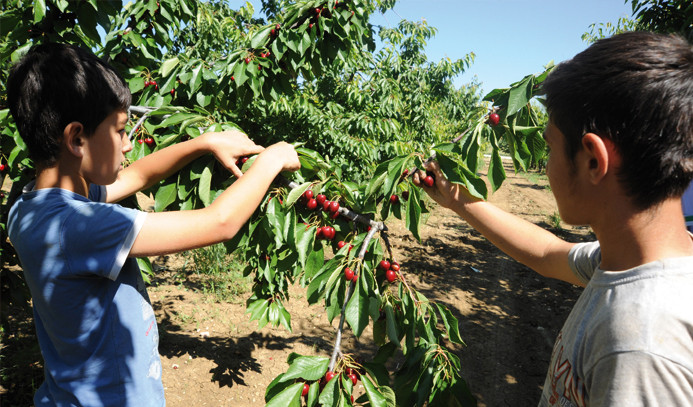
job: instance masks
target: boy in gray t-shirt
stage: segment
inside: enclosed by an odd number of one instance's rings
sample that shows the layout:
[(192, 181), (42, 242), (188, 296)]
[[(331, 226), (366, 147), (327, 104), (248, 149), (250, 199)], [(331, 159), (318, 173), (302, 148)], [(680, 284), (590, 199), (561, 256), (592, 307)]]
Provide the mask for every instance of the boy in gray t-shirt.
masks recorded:
[[(543, 84), (550, 121), (543, 135), (551, 151), (546, 170), (562, 219), (569, 224), (591, 226), (599, 242), (576, 245), (562, 240), (548, 231), (471, 196), (462, 186), (447, 181), (434, 161), (425, 168), (437, 176), (436, 186), (423, 188), (442, 206), (452, 209), (503, 251), (542, 275), (586, 287), (557, 338), (539, 406), (693, 406), (693, 240), (684, 223), (681, 197), (693, 178), (693, 48), (682, 37), (632, 31), (599, 41), (571, 59), (558, 65)], [(414, 182), (420, 183), (422, 172), (415, 174)]]

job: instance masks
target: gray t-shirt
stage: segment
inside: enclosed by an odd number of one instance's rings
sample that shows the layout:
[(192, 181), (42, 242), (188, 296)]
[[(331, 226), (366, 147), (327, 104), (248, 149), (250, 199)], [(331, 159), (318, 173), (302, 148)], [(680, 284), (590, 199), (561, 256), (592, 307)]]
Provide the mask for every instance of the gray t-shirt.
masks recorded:
[(587, 285), (567, 319), (556, 341), (539, 406), (693, 406), (693, 257), (670, 258), (642, 265), (626, 271), (610, 272), (599, 269), (601, 254), (598, 242), (577, 244), (570, 252), (570, 264), (575, 274)]

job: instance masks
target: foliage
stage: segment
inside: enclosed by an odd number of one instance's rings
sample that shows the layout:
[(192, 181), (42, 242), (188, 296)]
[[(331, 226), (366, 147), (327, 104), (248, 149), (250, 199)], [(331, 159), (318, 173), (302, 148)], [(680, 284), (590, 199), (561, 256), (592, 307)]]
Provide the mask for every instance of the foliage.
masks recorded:
[(637, 22), (637, 28), (652, 31), (666, 33), (678, 33), (687, 38), (689, 42), (693, 42), (693, 3), (687, 0), (631, 0), (634, 18)]
[[(542, 121), (532, 103), (547, 72), (528, 76), (506, 89), (493, 90), (480, 104), (474, 87), (455, 89), (450, 80), (473, 62), (471, 54), (457, 61), (428, 62), (423, 49), (436, 30), (423, 22), (402, 22), (395, 28), (379, 30), (384, 47), (375, 51), (375, 28), (368, 23), (371, 13), (393, 7), (394, 0), (336, 0), (262, 1), (267, 20), (254, 18), (251, 4), (234, 11), (223, 1), (151, 0), (142, 2), (46, 0), (32, 3), (15, 0), (0, 14), (0, 53), (2, 90), (0, 111), (3, 175), (12, 182), (12, 189), (2, 205), (2, 264), (16, 264), (16, 256), (6, 240), (7, 209), (31, 175), (32, 165), (6, 107), (7, 67), (37, 43), (53, 41), (81, 44), (109, 61), (124, 77), (135, 100), (129, 127), (135, 147), (128, 157), (131, 162), (159, 149), (198, 136), (203, 132), (240, 127), (261, 145), (285, 139), (300, 144), (302, 169), (271, 191), (243, 230), (225, 246), (237, 253), (254, 283), (247, 307), (251, 319), (291, 329), (290, 315), (284, 306), (291, 283), (305, 286), (309, 303), (324, 303), (329, 320), (339, 317), (338, 339), (345, 323), (357, 337), (372, 322), (375, 342), (382, 347), (373, 361), (359, 361), (342, 354), (337, 340), (332, 357), (290, 355), (289, 368), (266, 389), (268, 405), (298, 405), (303, 381), (313, 381), (307, 400), (310, 405), (349, 405), (353, 383), (343, 375), (357, 370), (367, 394), (355, 403), (375, 405), (476, 404), (460, 375), (460, 361), (447, 347), (463, 344), (455, 317), (445, 307), (431, 302), (407, 283), (405, 272), (398, 271), (394, 283), (378, 265), (383, 258), (393, 259), (384, 222), (393, 216), (401, 219), (418, 240), (420, 223), (427, 210), (423, 194), (407, 177), (434, 153), (447, 177), (483, 199), (489, 191), (478, 175), (486, 145), (491, 145), (490, 184), (495, 191), (506, 177), (500, 161), (499, 144), (506, 143), (517, 169), (525, 169), (543, 155)], [(236, 181), (210, 157), (203, 157), (147, 191), (155, 197), (155, 211), (192, 209), (207, 205), (225, 188)], [(342, 205), (338, 212), (308, 210), (302, 197), (308, 189)], [(27, 294), (19, 275), (2, 266), (3, 299)], [(407, 358), (392, 380), (382, 364), (399, 351)], [(334, 226), (335, 239), (318, 239), (318, 227)], [(321, 387), (317, 380), (329, 370), (340, 376)], [(358, 278), (345, 280), (344, 268), (352, 267)], [(491, 111), (500, 115), (499, 124), (487, 124)], [(139, 259), (142, 269), (152, 271), (148, 259)]]
[(677, 33), (683, 35), (689, 42), (693, 42), (693, 3), (687, 0), (625, 0), (625, 3), (632, 2), (632, 16), (628, 18), (620, 17), (615, 24), (610, 22), (589, 25), (590, 31), (583, 34), (581, 39), (591, 43), (602, 38), (626, 31), (643, 30), (664, 33)]
[(591, 44), (599, 39), (605, 38), (619, 33), (636, 30), (637, 22), (629, 18), (624, 17), (620, 17), (616, 23), (607, 22), (605, 23), (594, 23), (589, 25), (589, 31), (582, 34), (581, 39)]

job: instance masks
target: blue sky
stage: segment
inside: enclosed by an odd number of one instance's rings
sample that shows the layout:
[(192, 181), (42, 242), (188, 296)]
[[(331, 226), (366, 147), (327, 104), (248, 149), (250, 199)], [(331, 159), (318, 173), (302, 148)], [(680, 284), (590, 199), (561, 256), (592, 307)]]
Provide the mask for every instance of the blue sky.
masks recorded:
[(589, 45), (580, 38), (592, 23), (616, 22), (619, 17), (628, 17), (632, 14), (630, 0), (627, 4), (622, 0), (399, 0), (394, 9), (384, 15), (374, 16), (372, 23), (394, 26), (403, 18), (414, 21), (426, 20), (428, 24), (438, 29), (437, 36), (428, 42), (427, 53), (429, 60), (436, 61), (446, 57), (457, 60), (472, 51), (476, 56), (474, 64), (455, 81), (458, 85), (469, 82), (476, 75), (485, 92), (498, 88), (506, 87), (528, 74), (538, 73), (552, 60), (556, 63), (570, 58)]
[[(437, 61), (443, 58), (459, 59), (471, 51), (476, 55), (474, 64), (462, 75), (454, 81), (459, 86), (470, 81), (476, 76), (484, 91), (505, 87), (527, 75), (543, 71), (543, 66), (552, 60), (556, 63), (568, 59), (588, 46), (580, 37), (592, 23), (616, 22), (619, 17), (630, 17), (632, 4), (623, 0), (399, 0), (394, 8), (383, 15), (373, 15), (372, 24), (395, 27), (401, 19), (416, 21), (424, 19), (432, 26), (438, 29), (436, 36), (428, 42), (426, 49), (429, 60)], [(251, 0), (258, 14), (261, 7), (260, 0)], [(245, 2), (231, 1), (231, 7), (237, 7)]]

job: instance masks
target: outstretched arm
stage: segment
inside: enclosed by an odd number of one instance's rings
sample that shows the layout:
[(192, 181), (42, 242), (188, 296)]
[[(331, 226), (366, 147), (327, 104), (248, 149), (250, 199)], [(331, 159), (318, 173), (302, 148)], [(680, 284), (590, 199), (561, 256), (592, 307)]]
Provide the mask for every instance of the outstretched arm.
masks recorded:
[(282, 142), (270, 146), (258, 155), (250, 169), (231, 185), (206, 208), (195, 210), (149, 213), (129, 253), (131, 257), (151, 256), (178, 252), (218, 243), (232, 238), (248, 220), (260, 203), (275, 177), (283, 170), (296, 170), (300, 168), (298, 157), (293, 147), (289, 144)]
[(207, 153), (213, 153), (220, 162), (238, 177), (243, 174), (235, 164), (237, 158), (248, 155), (257, 154), (263, 151), (263, 147), (257, 145), (244, 134), (238, 131), (225, 131), (216, 133), (206, 133), (193, 139), (167, 147), (146, 156), (136, 161), (120, 172), (117, 179), (113, 184), (106, 186), (108, 202), (117, 202), (137, 192), (148, 188), (178, 171), (193, 160)]
[(534, 224), (502, 210), (492, 204), (471, 196), (467, 190), (460, 185), (449, 182), (441, 172), (438, 163), (434, 161), (428, 164), (427, 170), (433, 171), (436, 177), (436, 184), (432, 187), (426, 187), (421, 182), (421, 178), (425, 176), (423, 172), (414, 174), (414, 183), (422, 187), (439, 204), (454, 211), (496, 246), (511, 257), (534, 270), (543, 276), (561, 280), (577, 285), (584, 285), (575, 276), (568, 263), (568, 254), (573, 245), (563, 240), (546, 230)]

